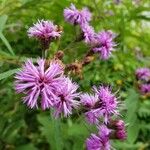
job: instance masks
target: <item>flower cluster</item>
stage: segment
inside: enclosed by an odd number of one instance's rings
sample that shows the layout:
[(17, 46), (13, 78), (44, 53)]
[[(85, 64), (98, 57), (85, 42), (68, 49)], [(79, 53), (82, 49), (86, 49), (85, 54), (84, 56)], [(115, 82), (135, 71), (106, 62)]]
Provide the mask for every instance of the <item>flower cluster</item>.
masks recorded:
[(112, 93), (110, 88), (106, 86), (101, 86), (98, 88), (94, 87), (94, 95), (86, 94), (81, 95), (81, 103), (87, 110), (87, 112), (85, 114), (86, 117), (90, 124), (91, 123), (98, 123), (100, 118), (103, 119), (104, 123), (108, 123), (111, 116), (113, 115), (117, 115), (119, 114), (118, 109), (118, 104), (117, 99), (113, 93)]
[(77, 24), (80, 26), (81, 30), (81, 36), (83, 40), (84, 40), (86, 44), (89, 44), (92, 48), (90, 49), (94, 52), (99, 54), (101, 59), (105, 60), (109, 58), (111, 54), (111, 53), (116, 45), (114, 42), (115, 34), (111, 31), (102, 31), (98, 33), (95, 32), (93, 27), (89, 25), (89, 21), (91, 21), (91, 14), (88, 10), (87, 8), (83, 8), (81, 11), (77, 10), (75, 6), (72, 3), (70, 7), (71, 8), (66, 8), (64, 11), (64, 16), (66, 21), (70, 23), (75, 25)]
[(112, 148), (111, 145), (110, 139), (114, 139), (125, 140), (127, 135), (126, 134), (125, 126), (124, 121), (120, 120), (116, 120), (112, 122), (109, 125), (105, 125), (103, 124), (99, 126), (97, 126), (98, 130), (98, 134), (94, 134), (92, 133), (88, 139), (87, 137), (86, 144), (87, 150), (110, 150)]
[(144, 94), (148, 95), (150, 92), (150, 82), (149, 84), (150, 78), (150, 69), (148, 68), (139, 68), (137, 69), (135, 75), (136, 73), (136, 77), (138, 81), (139, 88), (142, 94)]
[(57, 116), (63, 113), (65, 117), (72, 113), (72, 108), (76, 108), (77, 107), (79, 103), (75, 98), (79, 97), (79, 93), (77, 93), (78, 86), (77, 84), (72, 82), (70, 78), (64, 76), (64, 70), (63, 66), (56, 61), (51, 61), (53, 62), (48, 63), (43, 59), (38, 59), (35, 65), (31, 59), (30, 59), (23, 65), (22, 70), (21, 70), (16, 74), (15, 79), (16, 77), (15, 86), (16, 90), (18, 93), (22, 93), (27, 96), (23, 97), (23, 102), (27, 104), (30, 108), (36, 108), (40, 105), (43, 110), (47, 109), (48, 108), (54, 108), (55, 110), (55, 116)]
[[(83, 112), (88, 123), (91, 124), (95, 124), (98, 129), (98, 134), (93, 134), (86, 140), (86, 144), (87, 150), (111, 150), (110, 139), (115, 139), (124, 140), (126, 137), (125, 123), (121, 120), (118, 120), (119, 113), (118, 106), (119, 108), (119, 103), (116, 96), (112, 91), (111, 87), (105, 86), (93, 87), (93, 94), (83, 93), (78, 92), (79, 85), (71, 80), (65, 73), (66, 73), (64, 65), (62, 61), (63, 52), (58, 51), (51, 60), (44, 58), (42, 59), (40, 58), (35, 61), (28, 59), (22, 67), (22, 69), (16, 73), (15, 80), (15, 88), (17, 93), (22, 93), (24, 96), (23, 101), (30, 109), (41, 107), (42, 110), (53, 109), (55, 118), (62, 116), (67, 117), (71, 115), (74, 109), (78, 109), (79, 105), (83, 108)], [(88, 24), (91, 20), (91, 14), (87, 8), (83, 8), (82, 10), (77, 10), (75, 6), (71, 4), (70, 8), (66, 8), (64, 11), (64, 16), (66, 21), (74, 25), (79, 25), (81, 30), (81, 34), (80, 36), (85, 43), (90, 45), (90, 51), (86, 55), (85, 60), (81, 60), (81, 64), (73, 63), (78, 65), (65, 65), (77, 69), (77, 68), (82, 69), (82, 64), (88, 64), (92, 59), (91, 54), (98, 53), (100, 54), (100, 58), (104, 60), (108, 59), (110, 57), (115, 45), (114, 41), (115, 35), (110, 31), (102, 31), (98, 33), (95, 32), (93, 27)], [(50, 42), (60, 37), (62, 32), (60, 28), (56, 25), (55, 25), (50, 21), (46, 21), (42, 20), (37, 22), (34, 26), (29, 28), (28, 33), (28, 37), (33, 37), (39, 40), (43, 47), (43, 52), (49, 48)], [(150, 70), (146, 69), (137, 70), (136, 75), (138, 79), (149, 81), (150, 77)], [(150, 91), (150, 85), (142, 84), (142, 91)]]
[(81, 95), (81, 103), (85, 109), (85, 116), (88, 122), (92, 124), (96, 124), (98, 127), (99, 132), (98, 135), (94, 134), (91, 134), (90, 138), (88, 138), (86, 143), (87, 145), (87, 149), (90, 150), (101, 149), (110, 150), (110, 140), (113, 134), (113, 138), (119, 139), (122, 140), (126, 138), (126, 133), (124, 123), (123, 121), (118, 121), (116, 120), (112, 122), (112, 117), (117, 117), (119, 114), (118, 108), (119, 104), (116, 97), (112, 92), (110, 87), (106, 86), (99, 86), (98, 88), (96, 87), (93, 88), (94, 94), (90, 94), (86, 93)]

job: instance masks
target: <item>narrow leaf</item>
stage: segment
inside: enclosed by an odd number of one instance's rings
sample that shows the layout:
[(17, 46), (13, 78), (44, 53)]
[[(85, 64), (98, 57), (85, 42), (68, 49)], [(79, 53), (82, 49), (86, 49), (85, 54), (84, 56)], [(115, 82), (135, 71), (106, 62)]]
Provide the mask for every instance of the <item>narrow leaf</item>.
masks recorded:
[(0, 74), (0, 80), (1, 80), (10, 76), (16, 73), (19, 69), (19, 68), (11, 70), (1, 73)]
[(0, 34), (0, 38), (3, 42), (11, 54), (14, 55), (14, 53), (8, 41), (5, 37), (1, 31)]
[(6, 23), (6, 22), (8, 18), (8, 16), (7, 15), (3, 15), (1, 16), (0, 17), (0, 32), (2, 32)]

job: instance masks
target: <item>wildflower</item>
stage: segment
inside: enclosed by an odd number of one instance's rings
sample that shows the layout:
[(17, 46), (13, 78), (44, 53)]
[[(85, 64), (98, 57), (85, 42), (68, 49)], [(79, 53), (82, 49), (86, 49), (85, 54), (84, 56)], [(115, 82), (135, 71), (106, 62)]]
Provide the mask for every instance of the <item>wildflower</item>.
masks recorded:
[(113, 40), (114, 40), (115, 36), (111, 31), (103, 31), (101, 32), (96, 35), (96, 39), (97, 43), (95, 46), (94, 48), (93, 46), (93, 51), (100, 54), (100, 58), (104, 60), (108, 59), (110, 56), (112, 51), (114, 51), (114, 46), (116, 46), (116, 45)]
[(75, 6), (72, 4), (71, 4), (70, 8), (66, 8), (64, 11), (64, 16), (66, 21), (74, 25), (78, 24), (81, 25), (87, 23), (91, 20), (91, 14), (87, 8), (83, 8), (81, 11), (77, 10)]
[(150, 84), (142, 84), (140, 87), (141, 92), (144, 94), (150, 93)]
[(116, 138), (121, 140), (125, 140), (127, 136), (127, 134), (125, 130), (126, 129), (121, 129), (123, 130), (117, 130), (116, 133)]
[(121, 130), (125, 129), (125, 122), (122, 120), (111, 120), (109, 126), (114, 129)]
[(96, 107), (96, 102), (97, 104), (99, 100), (97, 95), (93, 95), (89, 94), (85, 93), (87, 94), (83, 94), (80, 96), (81, 102), (81, 103), (84, 107), (86, 111), (85, 114), (87, 121), (92, 124), (94, 123), (98, 123), (98, 117), (97, 115), (95, 105)]
[(109, 87), (104, 86), (100, 86), (99, 88), (94, 87), (94, 91), (97, 93), (99, 100), (99, 107), (100, 105), (98, 112), (97, 112), (99, 115), (104, 117), (104, 121), (106, 124), (109, 120), (110, 116), (114, 115), (118, 115), (119, 114), (118, 109), (118, 104), (116, 96), (114, 95)]
[(22, 70), (17, 73), (15, 77), (16, 78), (15, 87), (17, 92), (25, 94), (25, 96), (23, 99), (24, 103), (25, 103), (31, 108), (37, 108), (38, 106), (38, 100), (41, 99), (41, 101), (40, 103), (43, 110), (52, 106), (53, 106), (54, 101), (56, 98), (56, 94), (55, 94), (57, 90), (58, 89), (62, 86), (63, 80), (62, 76), (64, 72), (62, 66), (56, 62), (52, 62), (46, 66), (46, 61), (43, 59), (38, 59), (36, 63), (38, 64), (33, 64), (32, 60), (29, 59), (23, 66)]
[(104, 125), (103, 125), (99, 127), (99, 131), (98, 135), (94, 134), (91, 134), (90, 139), (89, 137), (86, 141), (86, 144), (87, 150), (110, 150), (111, 146), (110, 147), (109, 135), (111, 131)]
[(85, 43), (93, 45), (93, 43), (94, 45), (96, 41), (95, 40), (95, 33), (93, 27), (88, 25), (89, 24), (85, 24), (81, 26), (81, 28), (83, 36)]
[(80, 96), (81, 102), (81, 104), (85, 107), (86, 113), (85, 111), (85, 115), (89, 123), (98, 123), (98, 120), (101, 118), (103, 118), (105, 123), (108, 123), (111, 116), (116, 115), (118, 115), (118, 109), (117, 111), (118, 105), (117, 98), (115, 96), (111, 91), (112, 90), (108, 87), (101, 86), (97, 89), (95, 86), (94, 89), (95, 95), (84, 94)]
[(66, 78), (65, 76), (64, 81), (64, 82), (63, 86), (58, 89), (57, 94), (57, 95), (54, 106), (55, 110), (55, 116), (57, 117), (62, 113), (63, 113), (65, 117), (66, 117), (71, 114), (72, 114), (72, 110), (73, 108), (77, 108), (79, 105), (79, 101), (78, 101), (75, 99), (79, 97), (79, 92), (78, 94), (77, 89), (80, 87), (75, 83), (73, 83), (68, 77)]
[(143, 80), (148, 81), (150, 78), (150, 69), (148, 68), (140, 68), (136, 70), (136, 76), (138, 80)]
[(62, 32), (58, 27), (59, 26), (52, 24), (54, 23), (50, 21), (40, 20), (35, 24), (33, 25), (35, 26), (30, 27), (27, 32), (28, 32), (28, 36), (31, 37), (33, 37), (37, 39), (42, 42), (43, 45), (44, 43), (44, 47), (48, 48), (49, 44), (52, 40), (60, 37)]

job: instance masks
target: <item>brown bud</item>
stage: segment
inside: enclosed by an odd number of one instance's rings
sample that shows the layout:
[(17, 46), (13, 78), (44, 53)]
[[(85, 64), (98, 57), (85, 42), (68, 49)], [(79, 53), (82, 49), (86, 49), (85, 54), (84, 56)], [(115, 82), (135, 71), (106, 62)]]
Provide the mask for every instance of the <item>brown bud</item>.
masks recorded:
[(64, 52), (60, 50), (56, 52), (54, 56), (54, 59), (57, 59), (62, 60), (64, 55)]

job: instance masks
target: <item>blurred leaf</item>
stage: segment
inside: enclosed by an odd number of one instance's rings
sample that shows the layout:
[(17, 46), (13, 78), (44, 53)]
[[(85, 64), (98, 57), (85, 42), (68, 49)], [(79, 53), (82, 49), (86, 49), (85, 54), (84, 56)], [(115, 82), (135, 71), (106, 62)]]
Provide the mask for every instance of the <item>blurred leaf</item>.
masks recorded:
[(7, 15), (3, 15), (1, 16), (0, 17), (0, 32), (2, 32), (6, 23), (6, 22), (8, 18), (8, 16)]
[(127, 136), (128, 138), (127, 139), (129, 143), (134, 143), (137, 138), (139, 133), (140, 127), (139, 121), (137, 117), (133, 118), (132, 117), (132, 122), (130, 122), (128, 127), (127, 130)]
[(18, 71), (19, 71), (19, 69), (20, 68), (11, 70), (1, 73), (0, 74), (0, 80), (1, 80), (10, 76), (14, 74)]
[(129, 121), (129, 123), (133, 121), (131, 120), (137, 116), (136, 112), (137, 114), (137, 110), (139, 103), (139, 94), (133, 89), (129, 89), (127, 98), (125, 102), (127, 109), (126, 120), (127, 124)]

